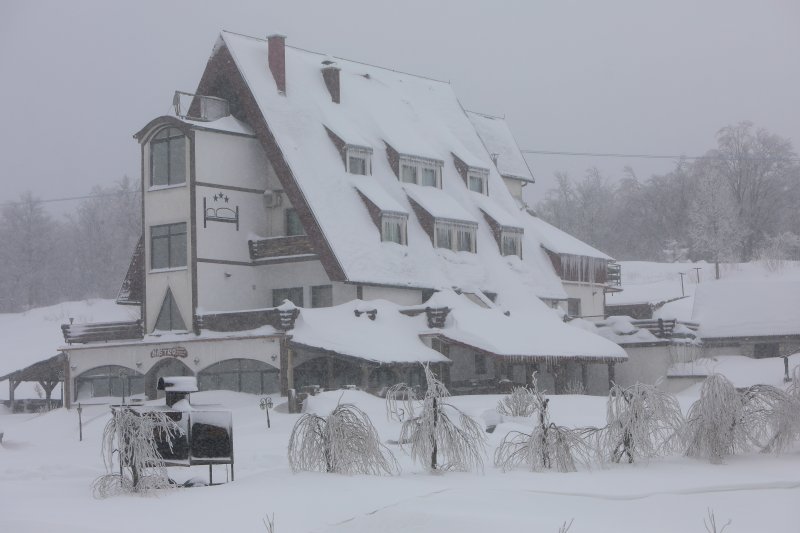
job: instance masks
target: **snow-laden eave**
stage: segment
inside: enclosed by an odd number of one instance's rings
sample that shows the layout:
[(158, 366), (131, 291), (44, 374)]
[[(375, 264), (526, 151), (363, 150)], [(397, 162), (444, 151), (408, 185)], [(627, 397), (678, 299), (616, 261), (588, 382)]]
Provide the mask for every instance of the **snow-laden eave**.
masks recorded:
[(444, 356), (418, 356), (412, 360), (384, 359), (378, 359), (360, 354), (350, 353), (344, 350), (334, 350), (325, 347), (305, 342), (300, 342), (293, 340), (289, 340), (289, 347), (296, 349), (304, 349), (324, 355), (342, 358), (357, 363), (368, 363), (374, 365), (414, 365), (424, 363), (439, 363), (450, 364), (453, 362)]
[(58, 350), (65, 353), (90, 349), (102, 349), (115, 347), (145, 345), (163, 345), (168, 344), (172, 345), (190, 343), (223, 341), (245, 339), (270, 338), (280, 338), (285, 337), (285, 333), (277, 330), (270, 326), (263, 326), (256, 329), (234, 332), (217, 332), (206, 330), (201, 330), (200, 336), (190, 332), (184, 333), (174, 333), (162, 335), (148, 335), (141, 339), (107, 342), (101, 341), (82, 344), (71, 344), (59, 346)]

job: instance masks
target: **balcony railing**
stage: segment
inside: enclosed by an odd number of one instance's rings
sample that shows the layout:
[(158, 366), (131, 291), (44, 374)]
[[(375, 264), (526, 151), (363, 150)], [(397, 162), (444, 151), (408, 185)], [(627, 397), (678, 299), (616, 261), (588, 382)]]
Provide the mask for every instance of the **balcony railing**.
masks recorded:
[(103, 342), (127, 340), (138, 340), (143, 338), (143, 329), (141, 320), (136, 321), (122, 322), (94, 323), (80, 324), (62, 324), (61, 328), (65, 341), (69, 344), (77, 343), (82, 344), (94, 342)]
[(295, 321), (300, 311), (296, 308), (271, 308), (248, 311), (226, 312), (195, 316), (194, 327), (196, 333), (203, 329), (213, 331), (224, 332), (247, 331), (270, 325), (277, 330), (285, 331), (294, 328)]
[(206, 122), (217, 120), (230, 115), (229, 102), (223, 99), (211, 96), (198, 95), (180, 91), (176, 91), (173, 100), (173, 104), (176, 116), (185, 119)]
[(617, 263), (613, 262), (608, 262), (607, 266), (606, 283), (608, 286), (617, 287), (621, 287), (621, 265)]
[(288, 236), (268, 238), (255, 241), (251, 240), (248, 243), (251, 260), (308, 255), (316, 254), (310, 238), (306, 235), (297, 235), (295, 236)]

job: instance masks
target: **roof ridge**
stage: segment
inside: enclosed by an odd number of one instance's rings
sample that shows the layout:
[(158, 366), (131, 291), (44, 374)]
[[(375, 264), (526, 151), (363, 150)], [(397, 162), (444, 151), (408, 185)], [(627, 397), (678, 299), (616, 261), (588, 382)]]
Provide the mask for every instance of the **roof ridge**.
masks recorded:
[[(285, 46), (299, 51), (327, 57), (331, 57), (335, 59), (361, 65), (388, 71), (404, 75), (449, 85), (451, 82), (427, 76), (407, 72), (365, 62), (339, 56), (335, 56), (327, 53), (315, 51), (297, 46), (286, 44)], [(231, 34), (264, 42), (267, 42), (267, 39), (252, 36), (222, 29), (222, 32)]]

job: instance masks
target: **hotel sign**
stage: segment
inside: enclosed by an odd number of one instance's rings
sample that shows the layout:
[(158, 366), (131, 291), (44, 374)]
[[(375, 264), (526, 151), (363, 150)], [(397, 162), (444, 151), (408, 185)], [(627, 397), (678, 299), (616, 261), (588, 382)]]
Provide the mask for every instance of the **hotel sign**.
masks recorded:
[(162, 348), (154, 348), (151, 352), (151, 358), (171, 357), (182, 358), (186, 358), (188, 355), (188, 351), (184, 347), (180, 347)]

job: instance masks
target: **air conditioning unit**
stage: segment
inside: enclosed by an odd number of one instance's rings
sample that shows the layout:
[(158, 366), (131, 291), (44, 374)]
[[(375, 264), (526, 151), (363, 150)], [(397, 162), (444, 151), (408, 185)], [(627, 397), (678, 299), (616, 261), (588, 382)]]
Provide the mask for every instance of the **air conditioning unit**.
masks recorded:
[(264, 193), (264, 203), (267, 208), (272, 208), (280, 206), (282, 203), (282, 192), (277, 190), (266, 190)]

